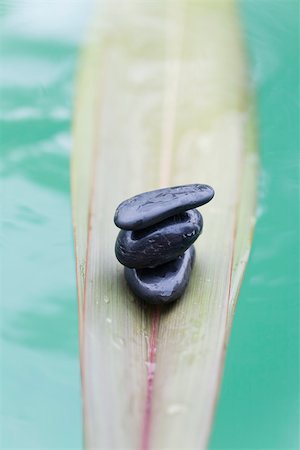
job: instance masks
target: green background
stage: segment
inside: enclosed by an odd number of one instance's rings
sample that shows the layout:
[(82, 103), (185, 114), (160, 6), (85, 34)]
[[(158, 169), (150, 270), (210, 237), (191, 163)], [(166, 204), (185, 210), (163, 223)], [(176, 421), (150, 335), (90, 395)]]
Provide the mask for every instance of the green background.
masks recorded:
[(258, 218), (250, 260), (239, 299), (226, 360), (225, 373), (210, 446), (211, 450), (222, 449), (300, 449), (299, 428), (299, 250), (299, 152), (298, 130), (299, 122), (298, 110), (299, 90), (298, 86), (299, 42), (298, 2), (286, 0), (279, 1), (263, 0), (255, 1), (244, 0), (241, 4), (241, 11), (250, 58), (252, 80), (257, 96), (259, 139), (261, 158), (261, 171), (259, 194)]
[[(90, 14), (90, 2), (86, 0), (43, 1), (39, 0), (1, 0), (0, 4), (1, 24), (1, 188), (2, 192), (1, 225), (1, 400), (0, 446), (4, 449), (82, 449), (82, 435), (75, 274), (71, 220), (69, 167), (71, 142), (72, 103), (78, 55)], [(299, 40), (298, 33), (298, 0), (245, 0), (240, 3), (244, 30), (250, 59), (251, 77), (257, 97), (261, 166), (258, 218), (253, 247), (235, 317), (210, 449), (270, 449), (295, 450), (299, 448), (299, 291), (298, 196), (299, 192), (298, 89)]]

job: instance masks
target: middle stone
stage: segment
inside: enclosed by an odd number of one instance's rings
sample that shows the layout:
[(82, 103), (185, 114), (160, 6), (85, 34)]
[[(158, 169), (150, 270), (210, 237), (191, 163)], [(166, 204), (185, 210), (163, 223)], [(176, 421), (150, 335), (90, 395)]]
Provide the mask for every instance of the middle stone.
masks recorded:
[(201, 214), (196, 209), (192, 209), (171, 217), (142, 230), (137, 231), (121, 230), (118, 235), (115, 247), (115, 254), (120, 263), (130, 268), (142, 269), (143, 268), (152, 268), (166, 263), (175, 259), (182, 254), (191, 246), (201, 233), (203, 226), (203, 220)]

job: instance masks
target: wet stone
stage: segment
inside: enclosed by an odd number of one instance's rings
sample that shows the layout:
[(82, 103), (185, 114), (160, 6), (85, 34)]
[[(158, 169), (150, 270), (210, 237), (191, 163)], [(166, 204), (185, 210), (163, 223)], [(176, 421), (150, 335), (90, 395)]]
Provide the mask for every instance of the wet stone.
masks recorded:
[(195, 241), (199, 236), (202, 230), (203, 224), (203, 220), (201, 214), (195, 209), (170, 217), (152, 226), (139, 231), (134, 231), (122, 230), (119, 234), (116, 243), (115, 250), (116, 256), (120, 263), (127, 267), (139, 269), (144, 268), (152, 268), (166, 263), (175, 259), (186, 251)]
[(214, 194), (214, 190), (210, 186), (203, 184), (190, 184), (188, 185), (179, 186), (168, 188), (160, 189), (140, 194), (126, 200), (119, 205), (116, 211), (114, 219), (116, 226), (125, 230), (140, 230), (155, 224), (169, 217), (200, 206), (205, 204), (213, 198)]
[(185, 290), (189, 280), (195, 257), (195, 250), (193, 245), (182, 255), (172, 261), (155, 268), (139, 269), (134, 269), (125, 267), (125, 277), (129, 286), (135, 295), (144, 300), (145, 302), (153, 304), (166, 304), (174, 301), (181, 297)]
[(184, 292), (189, 280), (195, 256), (195, 250), (193, 244), (202, 232), (203, 222), (201, 214), (194, 208), (205, 204), (213, 198), (214, 192), (210, 186), (201, 184), (188, 185), (156, 190), (138, 195), (121, 203), (118, 207), (115, 214), (115, 223), (121, 230), (116, 240), (115, 251), (117, 259), (125, 266), (124, 272), (128, 285), (136, 296), (151, 304), (162, 304), (176, 301)]

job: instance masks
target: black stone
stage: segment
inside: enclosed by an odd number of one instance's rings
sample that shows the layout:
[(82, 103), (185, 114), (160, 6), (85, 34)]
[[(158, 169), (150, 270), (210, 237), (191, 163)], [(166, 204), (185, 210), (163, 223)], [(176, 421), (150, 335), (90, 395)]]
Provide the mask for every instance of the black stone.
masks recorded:
[(163, 304), (170, 303), (178, 299), (184, 292), (187, 286), (194, 261), (195, 255), (195, 251), (194, 246), (191, 246), (183, 255), (178, 257), (177, 259), (155, 268), (149, 269), (133, 269), (125, 267), (124, 271), (127, 282), (134, 294), (148, 303), (155, 304)]
[(146, 268), (152, 268), (166, 263), (175, 259), (186, 251), (195, 241), (201, 233), (203, 225), (203, 220), (201, 214), (195, 209), (193, 209), (171, 217), (152, 226), (139, 231), (127, 231), (121, 230), (117, 239), (115, 249), (116, 256), (120, 263), (128, 267), (137, 269)]
[(155, 224), (171, 216), (205, 204), (211, 200), (214, 195), (214, 191), (210, 186), (202, 184), (191, 184), (182, 186), (160, 189), (153, 191), (143, 193), (126, 200), (119, 205), (116, 211), (114, 219), (116, 226), (125, 230), (139, 230)]

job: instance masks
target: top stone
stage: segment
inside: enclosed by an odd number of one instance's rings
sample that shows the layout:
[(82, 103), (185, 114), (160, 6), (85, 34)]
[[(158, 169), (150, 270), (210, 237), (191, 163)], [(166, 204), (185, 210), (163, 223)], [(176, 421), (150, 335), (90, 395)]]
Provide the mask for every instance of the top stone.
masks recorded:
[(191, 184), (186, 185), (160, 189), (143, 193), (135, 196), (122, 202), (117, 208), (114, 219), (116, 226), (125, 230), (139, 230), (155, 224), (171, 216), (208, 203), (214, 197), (214, 191), (212, 187), (202, 184)]

